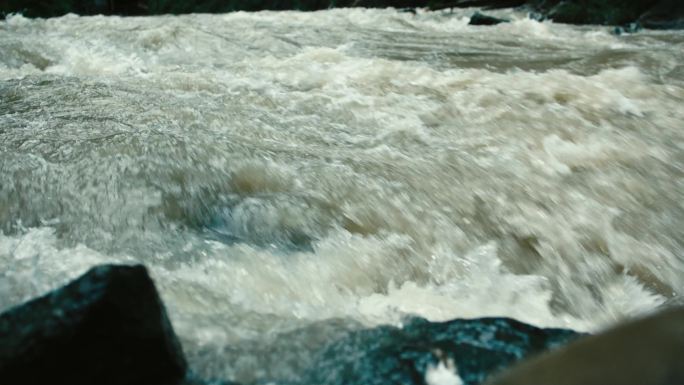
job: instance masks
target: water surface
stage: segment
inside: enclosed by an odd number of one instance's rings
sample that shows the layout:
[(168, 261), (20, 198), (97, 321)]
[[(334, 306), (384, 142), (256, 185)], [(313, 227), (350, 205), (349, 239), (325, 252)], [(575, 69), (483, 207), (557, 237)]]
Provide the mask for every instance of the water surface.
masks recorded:
[(145, 263), (155, 279), (194, 371), (205, 377), (236, 379), (242, 382), (296, 380), (317, 349), (351, 329), (382, 324), (400, 324), (403, 317), (413, 313), (432, 320), (493, 315), (514, 317), (538, 325), (593, 330), (656, 308), (684, 293), (684, 32), (648, 32), (616, 37), (605, 27), (578, 27), (537, 22), (510, 11), (500, 11), (514, 22), (486, 28), (466, 25), (472, 10), (412, 14), (389, 10), (346, 9), (310, 13), (274, 12), (124, 18), (67, 16), (40, 21), (11, 15), (0, 26), (0, 310), (52, 289), (101, 262)]

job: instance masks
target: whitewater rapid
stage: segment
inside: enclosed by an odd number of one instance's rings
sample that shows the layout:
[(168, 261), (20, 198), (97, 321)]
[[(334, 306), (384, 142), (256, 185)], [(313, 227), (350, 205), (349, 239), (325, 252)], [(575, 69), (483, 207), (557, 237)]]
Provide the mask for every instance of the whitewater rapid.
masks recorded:
[(643, 32), (615, 37), (607, 27), (574, 27), (526, 19), (526, 15), (505, 10), (494, 14), (513, 18), (514, 22), (491, 27), (467, 26), (470, 10), (413, 14), (390, 10), (345, 9), (310, 13), (272, 12), (124, 18), (66, 16), (42, 21), (15, 15), (0, 23), (0, 311), (62, 284), (99, 262), (143, 263), (151, 270), (194, 371), (207, 378), (228, 378), (246, 382), (296, 379), (316, 349), (352, 328), (399, 323), (411, 313), (433, 320), (493, 315), (509, 316), (538, 325), (593, 330), (678, 300), (684, 287), (684, 32)]

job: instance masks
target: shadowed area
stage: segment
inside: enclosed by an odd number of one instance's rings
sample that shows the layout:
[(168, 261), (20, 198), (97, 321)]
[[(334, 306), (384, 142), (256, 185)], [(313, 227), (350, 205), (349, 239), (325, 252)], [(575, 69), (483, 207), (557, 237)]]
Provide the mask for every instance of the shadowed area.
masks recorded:
[(155, 384), (177, 384), (184, 378), (187, 366), (180, 344), (167, 317), (165, 309), (144, 266), (124, 266), (104, 265), (89, 270), (86, 274), (62, 288), (9, 310), (0, 315), (0, 380), (7, 384), (37, 384), (41, 383), (62, 384), (132, 384), (136, 383)]
[(492, 380), (486, 382), (486, 385), (539, 385), (546, 384), (569, 385), (589, 385), (610, 384), (633, 385), (671, 385), (684, 383), (684, 368), (681, 364), (681, 359), (684, 355), (684, 308), (679, 307), (667, 310), (654, 316), (624, 324), (600, 334), (582, 339), (558, 350), (524, 362), (503, 373)]

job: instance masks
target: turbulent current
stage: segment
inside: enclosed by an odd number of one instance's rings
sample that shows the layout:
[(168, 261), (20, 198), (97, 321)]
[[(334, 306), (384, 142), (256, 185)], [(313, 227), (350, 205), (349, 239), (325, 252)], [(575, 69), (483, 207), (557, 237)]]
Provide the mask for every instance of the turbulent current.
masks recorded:
[(398, 324), (411, 313), (433, 320), (492, 315), (509, 316), (538, 325), (593, 330), (679, 300), (684, 293), (684, 33), (647, 31), (617, 37), (606, 27), (575, 27), (531, 20), (511, 10), (493, 14), (513, 18), (513, 22), (491, 27), (467, 26), (471, 9), (452, 13), (349, 9), (309, 13), (273, 12), (127, 18), (66, 16), (47, 20), (10, 16), (0, 23), (0, 310), (57, 287), (98, 263), (145, 263), (156, 281), (193, 371), (206, 378), (228, 378), (246, 383), (275, 380), (296, 381), (316, 349), (348, 330), (383, 324)]

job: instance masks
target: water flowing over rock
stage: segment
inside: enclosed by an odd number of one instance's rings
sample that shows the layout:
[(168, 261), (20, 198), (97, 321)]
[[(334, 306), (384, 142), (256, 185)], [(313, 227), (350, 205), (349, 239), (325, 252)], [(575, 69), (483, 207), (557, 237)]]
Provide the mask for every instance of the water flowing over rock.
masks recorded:
[(433, 323), (415, 317), (401, 328), (386, 326), (356, 332), (334, 343), (324, 350), (310, 370), (305, 382), (309, 384), (344, 385), (362, 384), (369, 385), (410, 384), (423, 384), (430, 370), (440, 367), (453, 371), (467, 385), (481, 383), (490, 374), (504, 368), (518, 360), (563, 344), (582, 335), (568, 329), (542, 329), (507, 318), (458, 319), (441, 323)]
[(9, 310), (0, 316), (0, 383), (9, 385), (24, 384), (171, 384), (179, 382), (185, 375), (186, 363), (180, 346), (152, 281), (143, 266), (126, 266), (104, 265), (92, 269), (75, 281), (46, 295)]
[[(684, 293), (683, 210), (684, 130), (684, 31), (643, 31), (617, 36), (606, 26), (577, 26), (530, 19), (525, 9), (495, 9), (485, 13), (512, 21), (487, 28), (467, 25), (475, 9), (403, 12), (392, 9), (339, 8), (317, 12), (242, 12), (145, 17), (67, 16), (45, 20), (13, 15), (0, 22), (0, 310), (8, 309), (49, 291), (93, 266), (105, 263), (142, 263), (150, 270), (192, 372), (200, 379), (232, 380), (242, 384), (306, 384), (302, 379), (322, 348), (359, 329), (399, 324), (409, 315), (440, 323), (454, 318), (509, 317), (533, 325), (591, 332), (655, 309)], [(429, 372), (431, 378), (452, 378), (448, 358)]]

